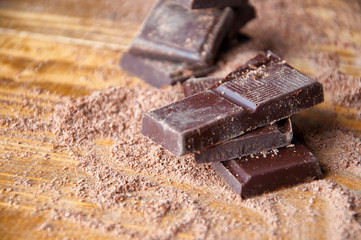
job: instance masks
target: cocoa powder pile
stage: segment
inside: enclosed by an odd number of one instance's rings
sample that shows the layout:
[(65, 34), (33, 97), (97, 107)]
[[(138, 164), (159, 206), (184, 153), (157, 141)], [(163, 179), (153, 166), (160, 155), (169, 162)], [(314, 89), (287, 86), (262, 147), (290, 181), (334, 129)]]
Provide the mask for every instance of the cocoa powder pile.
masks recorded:
[[(208, 165), (195, 165), (192, 156), (175, 157), (157, 145), (146, 139), (139, 133), (142, 113), (179, 99), (182, 95), (180, 85), (159, 90), (150, 88), (112, 88), (66, 104), (65, 111), (56, 111), (53, 120), (58, 136), (63, 144), (85, 149), (89, 152), (85, 155), (75, 154), (79, 162), (78, 166), (97, 179), (93, 181), (80, 181), (74, 190), (80, 196), (104, 208), (120, 209), (133, 209), (144, 213), (144, 220), (152, 224), (162, 221), (162, 218), (185, 208), (192, 209), (190, 213), (182, 217), (180, 221), (147, 235), (151, 239), (169, 239), (175, 237), (177, 233), (192, 229), (199, 238), (220, 238), (224, 231), (245, 227), (240, 223), (229, 224), (231, 218), (219, 213), (208, 205), (197, 201), (197, 196), (172, 186), (172, 181), (196, 187), (207, 187), (218, 191), (216, 198), (225, 199), (225, 204), (230, 204), (251, 209), (262, 214), (269, 227), (265, 229), (259, 229), (261, 235), (278, 236), (281, 232), (280, 214), (287, 214), (290, 218), (299, 214), (299, 210), (286, 201), (278, 192), (267, 194), (243, 201), (235, 196), (226, 185)], [(294, 187), (299, 191), (306, 191), (317, 194), (306, 205), (311, 215), (314, 210), (313, 203), (317, 195), (326, 200), (329, 209), (328, 218), (337, 220), (329, 222), (328, 230), (334, 229), (330, 235), (333, 239), (354, 238), (360, 234), (360, 226), (355, 217), (355, 210), (361, 206), (360, 195), (336, 183), (330, 178)], [(345, 148), (333, 157), (333, 162), (322, 162), (325, 171), (341, 171), (349, 169), (353, 173), (359, 176), (360, 140), (347, 131), (335, 129), (322, 134), (312, 133), (305, 138), (316, 156), (332, 148), (331, 142)], [(115, 142), (111, 150), (111, 155), (106, 157), (96, 149), (90, 140), (105, 136), (114, 138)], [(87, 216), (77, 217), (79, 213), (66, 213), (75, 220), (84, 224), (93, 221), (97, 222), (97, 226), (121, 234), (131, 234), (117, 225), (111, 227)], [(298, 226), (298, 222), (291, 221), (285, 225), (289, 232)], [(123, 168), (146, 173), (142, 176), (125, 173)], [(166, 178), (167, 185), (148, 176), (156, 176)], [(157, 194), (150, 199), (142, 195), (149, 190)], [(132, 236), (145, 237), (138, 232), (131, 232)], [(58, 216), (64, 216), (64, 212), (57, 208)], [(219, 231), (213, 229), (215, 225), (222, 226)], [(115, 126), (112, 131), (105, 126)], [(152, 99), (146, 106), (145, 99)], [(219, 219), (225, 220), (219, 223)]]

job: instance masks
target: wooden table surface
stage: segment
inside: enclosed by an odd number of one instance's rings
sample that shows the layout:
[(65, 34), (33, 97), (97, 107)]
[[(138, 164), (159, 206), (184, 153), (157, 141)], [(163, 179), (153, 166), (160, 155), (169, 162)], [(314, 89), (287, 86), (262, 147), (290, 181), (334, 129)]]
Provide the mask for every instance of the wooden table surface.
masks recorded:
[[(147, 10), (152, 5), (152, 1), (81, 1), (59, 0), (50, 1), (32, 0), (0, 0), (0, 120), (10, 117), (14, 119), (34, 114), (33, 104), (43, 111), (51, 111), (59, 100), (59, 96), (69, 96), (77, 98), (108, 87), (128, 85), (140, 81), (119, 69), (118, 64), (122, 53), (126, 51)], [(69, 193), (74, 175), (87, 175), (79, 169), (75, 172), (65, 171), (66, 167), (70, 168), (77, 163), (67, 151), (50, 151), (52, 147), (51, 143), (56, 137), (50, 132), (17, 131), (6, 125), (0, 125), (0, 130), (6, 130), (0, 138), (0, 239), (86, 239), (117, 239), (112, 233), (64, 219), (55, 221), (52, 227), (62, 231), (51, 231), (41, 227), (49, 216), (50, 212), (46, 210), (33, 214), (46, 203), (69, 209), (81, 209), (109, 222), (116, 221), (109, 216), (109, 210), (104, 210)], [(302, 113), (315, 121), (331, 120), (327, 113), (333, 113), (332, 121), (337, 121), (340, 126), (351, 130), (356, 133), (361, 134), (361, 123), (355, 116), (356, 110), (333, 105), (328, 101), (311, 111)], [(199, 200), (207, 202), (220, 211), (232, 211), (235, 220), (243, 221), (247, 217), (248, 221), (262, 221), (253, 212), (242, 209), (232, 209), (232, 205), (222, 206), (222, 201), (214, 197), (214, 192), (204, 187), (190, 188), (179, 183), (175, 187), (189, 191), (189, 194), (200, 194)], [(337, 53), (341, 60), (340, 70), (353, 76), (361, 76), (360, 56), (355, 56), (348, 49), (333, 45), (316, 46), (319, 51)], [(124, 219), (123, 227), (143, 232), (149, 232), (154, 227), (142, 222), (142, 216), (135, 211), (117, 213), (117, 219)], [(361, 194), (361, 178), (352, 174), (328, 173), (326, 178), (331, 178), (338, 183)], [(38, 186), (64, 176), (68, 177), (69, 183), (56, 190), (62, 195), (61, 200), (53, 201), (53, 192), (38, 193)], [(307, 226), (307, 231), (301, 230), (306, 238), (324, 239), (328, 218), (317, 217), (313, 226)], [(310, 196), (291, 188), (280, 191), (286, 201), (292, 201), (302, 209), (303, 202)], [(320, 12), (320, 20), (327, 20), (328, 14), (337, 14), (337, 8), (331, 9), (327, 7), (327, 1), (315, 1), (314, 11)], [(303, 58), (288, 55), (289, 62), (302, 71), (313, 74), (312, 66)], [(316, 198), (316, 215), (324, 215), (327, 210), (322, 198)], [(351, 34), (343, 33), (357, 44), (361, 46), (361, 32), (356, 31)], [(228, 237), (238, 234), (244, 237), (253, 236), (249, 229), (245, 228), (234, 232), (230, 232)], [(181, 239), (195, 239), (193, 232), (179, 232), (177, 238)], [(107, 149), (113, 141), (97, 141), (99, 148)], [(31, 180), (31, 184), (18, 184), (22, 177)], [(141, 11), (131, 4), (147, 4)], [(49, 118), (47, 113), (36, 116), (40, 118)], [(291, 238), (286, 232), (278, 238)], [(282, 221), (287, 221), (287, 216), (280, 216)], [(157, 181), (164, 183), (161, 175)]]

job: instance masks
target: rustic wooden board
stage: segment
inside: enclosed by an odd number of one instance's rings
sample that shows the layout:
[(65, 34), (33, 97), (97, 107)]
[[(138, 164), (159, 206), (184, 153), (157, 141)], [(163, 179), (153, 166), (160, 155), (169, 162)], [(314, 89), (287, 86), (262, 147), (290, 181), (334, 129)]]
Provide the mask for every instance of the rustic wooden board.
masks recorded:
[[(100, 1), (57, 1), (1, 0), (0, 5), (0, 118), (34, 115), (34, 109), (22, 105), (23, 101), (28, 101), (40, 108), (51, 110), (59, 100), (59, 96), (71, 96), (75, 98), (87, 95), (94, 91), (114, 86), (130, 85), (139, 81), (118, 68), (119, 59), (131, 41), (142, 19), (126, 16), (131, 4), (120, 3), (114, 8), (111, 4)], [(7, 130), (0, 137), (0, 224), (0, 239), (7, 239), (112, 239), (116, 239), (113, 233), (65, 220), (55, 220), (51, 227), (57, 231), (49, 231), (47, 227), (39, 228), (49, 216), (46, 206), (56, 204), (65, 209), (80, 209), (110, 223), (120, 219), (124, 220), (123, 227), (146, 233), (151, 231), (155, 226), (142, 222), (142, 213), (134, 211), (113, 212), (104, 210), (91, 203), (84, 202), (69, 191), (74, 183), (74, 176), (91, 177), (82, 171), (70, 172), (66, 170), (76, 164), (66, 149), (57, 149), (52, 151), (52, 142), (55, 136), (49, 132), (19, 132), (8, 126), (2, 125), (0, 130)], [(178, 189), (182, 189), (225, 215), (231, 215), (234, 220), (256, 222), (261, 226), (266, 224), (260, 214), (249, 209), (239, 209), (216, 197), (216, 189), (190, 186), (176, 181), (168, 182), (166, 176), (156, 176), (143, 172), (135, 172), (130, 169), (120, 168), (129, 174), (141, 175), (163, 184), (169, 184)], [(290, 202), (301, 211), (297, 216), (302, 221), (302, 213), (310, 199), (314, 199), (314, 207), (316, 214), (313, 225), (300, 225), (298, 232), (303, 234), (304, 238), (322, 239), (327, 237), (325, 227), (330, 220), (325, 201), (322, 197), (290, 188), (281, 190), (280, 194), (285, 202)], [(335, 121), (344, 128), (350, 129), (356, 133), (361, 133), (361, 122), (355, 118), (356, 110), (332, 105), (327, 101), (316, 108), (302, 114), (310, 119), (310, 124), (322, 124), (326, 121)], [(341, 60), (340, 70), (354, 76), (361, 76), (359, 56), (355, 56), (350, 49), (330, 45), (308, 46), (316, 51), (326, 51), (338, 54)], [(327, 177), (361, 194), (361, 178), (349, 174), (329, 173)], [(63, 195), (59, 201), (53, 201), (54, 191), (38, 193), (38, 186), (65, 177), (70, 180), (57, 190)], [(326, 3), (319, 0), (319, 5), (309, 11), (314, 11), (326, 20), (337, 10), (337, 4), (331, 5), (332, 9), (324, 7)], [(298, 57), (289, 56), (290, 63), (305, 72), (311, 74), (315, 71), (306, 60)], [(254, 235), (248, 228), (226, 233), (231, 237), (249, 238)], [(100, 139), (96, 142), (106, 158), (109, 153), (109, 148), (113, 142), (108, 139)], [(361, 46), (361, 32), (345, 32), (339, 33)], [(182, 209), (178, 214), (167, 216), (162, 224), (167, 224), (177, 219), (186, 209)], [(176, 236), (180, 239), (195, 239), (194, 232), (181, 232)], [(29, 185), (16, 183), (23, 176), (32, 181)], [(276, 238), (293, 238), (286, 229)], [(280, 216), (280, 224), (292, 221), (285, 216)], [(46, 209), (39, 214), (33, 212), (40, 208)], [(45, 114), (36, 117), (45, 118), (50, 117)], [(331, 27), (327, 32), (333, 34)], [(324, 158), (330, 157), (326, 152)], [(144, 16), (144, 11), (138, 14)]]

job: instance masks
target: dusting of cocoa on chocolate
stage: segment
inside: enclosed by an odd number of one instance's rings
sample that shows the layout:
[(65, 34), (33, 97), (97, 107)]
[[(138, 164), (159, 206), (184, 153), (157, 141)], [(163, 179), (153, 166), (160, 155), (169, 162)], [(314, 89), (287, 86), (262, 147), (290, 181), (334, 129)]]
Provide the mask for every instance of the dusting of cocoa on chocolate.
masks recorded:
[[(299, 210), (288, 203), (277, 192), (243, 201), (232, 193), (225, 184), (208, 165), (195, 165), (192, 156), (176, 157), (139, 134), (142, 113), (176, 100), (182, 97), (182, 91), (179, 85), (174, 87), (168, 87), (160, 90), (141, 88), (132, 89), (124, 88), (115, 88), (93, 94), (73, 102), (68, 102), (64, 111), (55, 112), (53, 120), (57, 134), (65, 145), (75, 146), (87, 149), (88, 153), (84, 155), (74, 154), (79, 161), (78, 167), (83, 169), (96, 179), (79, 181), (74, 190), (79, 196), (104, 208), (117, 209), (135, 209), (143, 213), (147, 222), (157, 223), (162, 221), (163, 217), (185, 208), (193, 210), (174, 223), (159, 231), (148, 233), (150, 238), (165, 239), (173, 238), (177, 233), (189, 230), (197, 231), (197, 236), (215, 238), (222, 236), (222, 231), (230, 231), (242, 226), (242, 223), (227, 224), (217, 221), (228, 217), (207, 206), (198, 202), (197, 197), (190, 193), (173, 187), (171, 182), (177, 182), (194, 186), (208, 186), (212, 188), (220, 189), (217, 197), (235, 206), (251, 209), (262, 214), (269, 227), (260, 232), (266, 235), (275, 235), (280, 234), (280, 225), (285, 224), (288, 228), (297, 227), (295, 222), (281, 223), (279, 215), (285, 212), (291, 217), (299, 214)], [(353, 220), (352, 213), (360, 204), (358, 195), (329, 180), (322, 180), (296, 187), (300, 191), (310, 191), (328, 199), (332, 213), (329, 217), (337, 216), (340, 221), (349, 223), (337, 229), (338, 238), (357, 235), (357, 223)], [(106, 158), (92, 148), (92, 140), (104, 136), (114, 138), (115, 143), (111, 150), (111, 156)], [(129, 233), (118, 225), (110, 226), (87, 216), (74, 218), (81, 213), (71, 213), (70, 217), (86, 224), (93, 221), (106, 230), (140, 237), (138, 232)], [(317, 147), (313, 149), (316, 155), (327, 149), (327, 139), (321, 139), (314, 145), (312, 140), (308, 140), (309, 144)], [(106, 126), (124, 122), (121, 128), (112, 132), (106, 127), (100, 127), (95, 131), (91, 130), (99, 122)], [(326, 171), (339, 171), (339, 167), (328, 162), (324, 164)], [(132, 169), (137, 172), (146, 172), (147, 176), (122, 172), (122, 167)], [(143, 195), (150, 189), (157, 193), (152, 200)], [(340, 152), (336, 159), (340, 160), (345, 157), (345, 153)], [(215, 224), (223, 226), (223, 230), (214, 230)], [(312, 200), (311, 199), (308, 211), (313, 212)], [(351, 135), (346, 144), (351, 144), (354, 140)], [(168, 184), (159, 181), (158, 177), (163, 177)], [(154, 179), (147, 177), (148, 175), (159, 176)], [(329, 188), (343, 189), (334, 192)], [(351, 169), (357, 169), (357, 165), (353, 164)], [(339, 208), (338, 204), (349, 203)], [(337, 224), (333, 220), (332, 227)], [(76, 139), (83, 139), (77, 143)], [(70, 132), (73, 137), (68, 137)], [(147, 104), (143, 104), (150, 98)], [(352, 153), (359, 157), (358, 153)], [(135, 203), (140, 200), (140, 204)]]

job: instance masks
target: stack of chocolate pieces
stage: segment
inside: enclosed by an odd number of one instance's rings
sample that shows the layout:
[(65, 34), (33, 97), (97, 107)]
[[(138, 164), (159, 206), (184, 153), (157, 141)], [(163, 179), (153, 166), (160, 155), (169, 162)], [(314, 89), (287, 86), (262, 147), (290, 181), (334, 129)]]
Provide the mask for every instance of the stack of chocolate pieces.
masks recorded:
[(197, 0), (159, 0), (155, 5), (148, 15), (131, 45), (128, 53), (124, 54), (121, 61), (121, 67), (130, 73), (144, 80), (150, 84), (157, 87), (173, 84), (179, 81), (183, 81), (191, 77), (197, 77), (204, 76), (214, 70), (214, 61), (222, 42), (226, 39), (230, 40), (235, 37), (240, 28), (255, 16), (254, 8), (248, 4), (248, 0), (235, 0), (219, 1)]
[(322, 172), (318, 160), (307, 148), (293, 138), (290, 116), (302, 110), (323, 102), (323, 88), (321, 84), (296, 70), (271, 52), (258, 55), (222, 79), (216, 78), (204, 78), (187, 80), (183, 85), (186, 98), (145, 114), (143, 118), (141, 133), (150, 139), (164, 147), (177, 156), (189, 153), (194, 153), (196, 163), (212, 163), (212, 167), (219, 173), (235, 192), (245, 198), (274, 190), (281, 187), (289, 186), (322, 177)]

